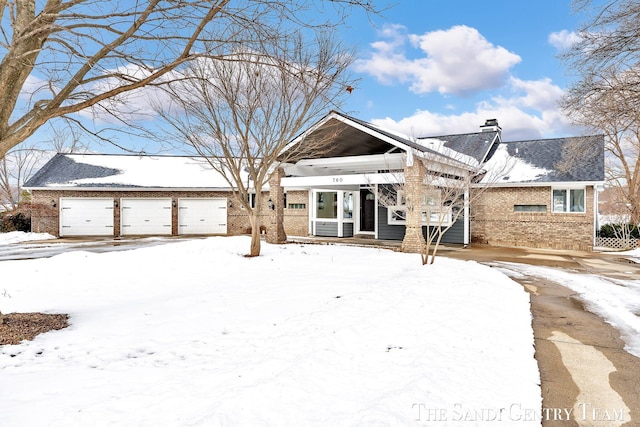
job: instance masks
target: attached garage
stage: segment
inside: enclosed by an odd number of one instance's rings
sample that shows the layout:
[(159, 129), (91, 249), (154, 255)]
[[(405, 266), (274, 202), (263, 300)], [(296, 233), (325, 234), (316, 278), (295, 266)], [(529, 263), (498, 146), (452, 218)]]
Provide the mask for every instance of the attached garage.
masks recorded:
[(121, 208), (121, 235), (172, 235), (172, 198), (122, 198), (120, 202)]
[(179, 210), (178, 217), (178, 233), (184, 235), (207, 234), (227, 234), (227, 198), (183, 198), (178, 201)]
[(61, 197), (60, 202), (60, 236), (114, 236), (114, 198), (69, 198)]

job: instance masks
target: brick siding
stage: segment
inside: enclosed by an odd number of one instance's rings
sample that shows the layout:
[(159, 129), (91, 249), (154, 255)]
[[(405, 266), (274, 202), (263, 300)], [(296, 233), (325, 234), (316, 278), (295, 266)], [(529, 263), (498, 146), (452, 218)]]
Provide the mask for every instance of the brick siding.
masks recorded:
[[(52, 201), (59, 207), (61, 197), (85, 197), (89, 198), (102, 197), (113, 198), (120, 203), (120, 198), (170, 198), (175, 201), (181, 198), (227, 198), (228, 202), (227, 217), (227, 235), (233, 235), (246, 234), (250, 232), (249, 217), (231, 192), (216, 191), (102, 191), (88, 190), (84, 191), (72, 190), (32, 190), (32, 203), (37, 204), (44, 204), (50, 206)], [(292, 191), (287, 193), (287, 203), (304, 203), (307, 207), (306, 209), (284, 209), (284, 224), (286, 233), (292, 235), (308, 235), (308, 195), (306, 191)], [(32, 231), (45, 232), (59, 237), (59, 214), (43, 214), (33, 211), (32, 216)], [(268, 192), (264, 192), (262, 199), (263, 206), (261, 222), (263, 226), (268, 226)], [(172, 208), (172, 235), (178, 235), (178, 208)], [(114, 209), (114, 236), (120, 236), (120, 209)], [(37, 229), (33, 225), (37, 225)]]
[[(491, 188), (473, 200), (471, 208), (471, 242), (500, 246), (530, 247), (555, 249), (592, 250), (593, 244), (593, 187), (586, 187), (586, 213), (551, 213), (551, 187), (523, 187), (521, 188)], [(59, 206), (61, 197), (112, 197), (118, 201), (122, 198), (171, 198), (176, 201), (180, 198), (216, 198), (225, 197), (229, 201), (227, 213), (227, 234), (234, 235), (250, 233), (250, 224), (245, 211), (230, 192), (210, 191), (124, 191), (32, 190), (33, 203), (38, 204), (50, 205), (52, 200)], [(284, 211), (284, 226), (286, 234), (292, 236), (308, 236), (309, 200), (307, 191), (287, 191), (286, 195), (287, 207)], [(32, 225), (35, 231), (59, 235), (59, 216), (33, 212)], [(514, 212), (515, 204), (538, 204), (547, 206), (547, 212)], [(262, 225), (269, 226), (268, 193), (264, 193)], [(120, 209), (114, 209), (114, 233), (120, 234)], [(173, 217), (172, 235), (177, 235), (178, 209), (174, 208), (172, 213)], [(304, 209), (290, 209), (291, 204), (300, 206), (304, 204)], [(411, 247), (405, 250), (414, 251), (420, 249)], [(413, 242), (419, 246), (421, 242)]]
[[(284, 225), (285, 231), (288, 236), (307, 236), (309, 233), (309, 217), (310, 213), (309, 196), (307, 191), (295, 190), (297, 191), (286, 191), (286, 199), (287, 205), (284, 211)], [(289, 208), (292, 204), (300, 206), (304, 205), (305, 209), (294, 208), (296, 209)]]
[[(471, 234), (472, 242), (497, 246), (507, 246), (591, 251), (593, 247), (594, 225), (594, 187), (586, 187), (586, 213), (553, 213), (551, 208), (552, 191), (551, 187), (491, 188), (473, 199), (471, 206)], [(546, 212), (514, 212), (514, 205), (546, 205)]]

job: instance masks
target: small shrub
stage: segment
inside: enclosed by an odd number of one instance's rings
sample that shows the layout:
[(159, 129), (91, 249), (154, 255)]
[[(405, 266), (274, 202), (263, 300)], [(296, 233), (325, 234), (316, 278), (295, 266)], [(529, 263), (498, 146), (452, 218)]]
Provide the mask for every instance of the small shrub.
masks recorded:
[(0, 217), (0, 232), (7, 232), (16, 231), (31, 232), (31, 216), (29, 211), (19, 209), (12, 211), (3, 213)]
[(637, 225), (628, 223), (626, 224), (605, 224), (601, 226), (599, 233), (599, 237), (618, 238), (623, 238), (628, 237), (637, 239), (640, 238), (640, 231)]

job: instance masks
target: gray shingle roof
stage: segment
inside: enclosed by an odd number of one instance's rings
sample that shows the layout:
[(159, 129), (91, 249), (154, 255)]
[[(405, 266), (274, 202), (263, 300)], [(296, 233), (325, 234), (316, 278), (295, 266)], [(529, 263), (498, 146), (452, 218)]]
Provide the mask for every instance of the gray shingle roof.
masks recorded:
[(542, 174), (532, 182), (604, 181), (605, 177), (604, 160), (604, 135), (598, 135), (588, 136), (506, 142), (501, 143), (507, 148), (509, 156), (523, 161), (535, 167), (548, 170), (547, 174)]
[(46, 187), (52, 184), (63, 184), (76, 180), (96, 178), (101, 178), (116, 175), (121, 172), (117, 169), (83, 163), (74, 161), (69, 155), (58, 153), (24, 184), (24, 187), (31, 188)]
[(203, 158), (183, 156), (169, 156), (98, 154), (57, 154), (24, 185), (25, 188), (169, 188), (231, 189), (231, 187), (225, 177), (212, 168)]
[[(453, 135), (437, 136), (432, 138), (444, 141), (444, 146), (451, 149), (474, 158), (482, 163), (487, 159), (495, 142), (499, 142), (499, 131), (482, 131), (482, 132), (463, 134)], [(422, 140), (427, 138), (418, 138)]]

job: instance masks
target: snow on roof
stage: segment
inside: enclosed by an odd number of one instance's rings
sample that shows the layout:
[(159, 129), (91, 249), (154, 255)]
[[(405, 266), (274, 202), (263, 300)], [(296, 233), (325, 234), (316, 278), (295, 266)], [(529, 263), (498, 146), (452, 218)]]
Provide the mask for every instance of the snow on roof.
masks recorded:
[(229, 184), (223, 176), (212, 168), (206, 160), (192, 157), (176, 156), (99, 155), (93, 154), (59, 154), (45, 167), (26, 183), (25, 187), (37, 188), (44, 187), (48, 188), (57, 187), (97, 187), (186, 188), (230, 188)]
[(505, 183), (516, 183), (540, 181), (544, 177), (550, 174), (552, 171), (544, 168), (538, 167), (530, 163), (519, 157), (513, 156), (509, 153), (507, 146), (504, 144), (500, 144), (495, 153), (490, 160), (485, 163), (484, 169), (488, 171), (482, 181), (484, 183), (496, 184)]
[(604, 182), (604, 137), (600, 135), (589, 136), (571, 137), (548, 139), (505, 142), (501, 143), (496, 152), (485, 165), (485, 169), (493, 175), (485, 177), (484, 182), (493, 184), (528, 183), (587, 182)]
[(473, 157), (462, 153), (457, 151), (450, 148), (445, 145), (447, 141), (437, 138), (421, 138), (415, 141), (418, 144), (445, 156), (471, 166), (478, 166), (479, 162)]

